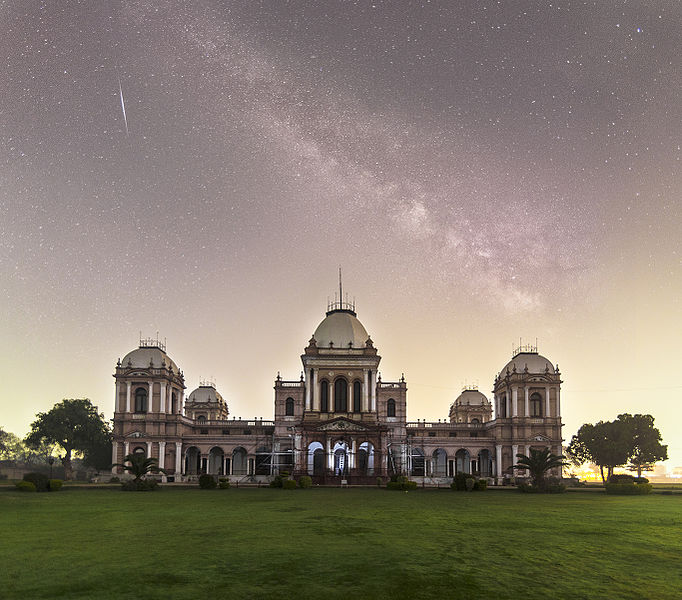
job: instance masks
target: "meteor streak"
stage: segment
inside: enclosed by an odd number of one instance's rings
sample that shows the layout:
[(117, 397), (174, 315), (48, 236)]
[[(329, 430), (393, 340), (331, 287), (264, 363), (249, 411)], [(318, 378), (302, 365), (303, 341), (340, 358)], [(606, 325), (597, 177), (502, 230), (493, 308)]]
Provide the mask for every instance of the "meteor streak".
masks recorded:
[(124, 119), (126, 134), (127, 137), (129, 133), (126, 112), (124, 98), (122, 90), (121, 81), (119, 76), (118, 80), (119, 84), (119, 89), (121, 106)]

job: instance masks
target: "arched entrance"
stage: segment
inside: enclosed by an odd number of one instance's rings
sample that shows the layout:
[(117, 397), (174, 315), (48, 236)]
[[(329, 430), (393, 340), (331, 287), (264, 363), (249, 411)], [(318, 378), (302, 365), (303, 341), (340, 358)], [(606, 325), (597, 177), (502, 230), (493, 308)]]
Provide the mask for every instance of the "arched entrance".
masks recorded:
[(447, 474), (447, 454), (445, 450), (440, 447), (433, 452), (432, 457), (432, 462), (433, 468), (432, 475), (435, 477), (445, 477)]
[(359, 475), (374, 475), (374, 447), (372, 443), (368, 442), (363, 442), (359, 447), (357, 455), (357, 470)]
[(239, 447), (234, 449), (232, 456), (232, 471), (233, 475), (247, 475), (247, 454), (245, 448)]
[(222, 475), (223, 473), (224, 457), (224, 453), (222, 449), (218, 447), (214, 447), (210, 450), (208, 460), (207, 471), (209, 474), (213, 474)]
[(461, 449), (456, 452), (455, 458), (456, 460), (456, 473), (465, 473), (469, 474), (471, 471), (471, 462), (470, 453), (466, 449)]
[(316, 441), (309, 444), (308, 449), (307, 471), (310, 476), (321, 476), (324, 474), (325, 466), (324, 446), (319, 442)]
[(333, 471), (335, 476), (347, 476), (348, 470), (348, 447), (346, 442), (341, 441), (335, 443), (332, 451), (334, 459), (334, 464)]
[(190, 475), (195, 475), (201, 472), (201, 455), (199, 449), (193, 446), (187, 449), (185, 455), (185, 474)]

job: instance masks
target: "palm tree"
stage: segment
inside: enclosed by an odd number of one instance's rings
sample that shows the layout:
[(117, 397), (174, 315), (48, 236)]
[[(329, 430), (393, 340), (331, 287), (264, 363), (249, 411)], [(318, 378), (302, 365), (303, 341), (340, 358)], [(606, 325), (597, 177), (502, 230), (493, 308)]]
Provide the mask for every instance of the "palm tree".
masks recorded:
[(552, 454), (548, 448), (540, 450), (530, 448), (528, 456), (521, 454), (517, 454), (518, 463), (512, 468), (522, 470), (527, 470), (529, 473), (534, 485), (542, 490), (545, 486), (545, 477), (547, 472), (553, 468), (562, 467), (569, 464), (563, 456)]
[(134, 477), (133, 481), (137, 482), (142, 480), (147, 475), (151, 473), (161, 473), (166, 474), (166, 470), (158, 467), (157, 463), (157, 459), (145, 456), (144, 453), (139, 452), (126, 455), (124, 459), (124, 463), (118, 463), (111, 466), (120, 466)]

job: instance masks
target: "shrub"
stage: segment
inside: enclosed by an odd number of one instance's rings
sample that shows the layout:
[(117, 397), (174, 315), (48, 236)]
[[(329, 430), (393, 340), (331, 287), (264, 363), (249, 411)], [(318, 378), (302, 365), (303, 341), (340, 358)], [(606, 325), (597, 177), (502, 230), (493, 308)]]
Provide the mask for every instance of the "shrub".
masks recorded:
[(34, 483), (30, 481), (22, 480), (15, 484), (17, 490), (24, 492), (35, 492), (37, 491), (36, 487)]
[(608, 479), (608, 483), (615, 484), (631, 484), (635, 483), (635, 476), (628, 474), (612, 474)]
[(388, 490), (401, 491), (408, 491), (417, 489), (417, 482), (408, 480), (407, 476), (392, 476), (390, 481), (385, 485)]
[(305, 475), (300, 477), (298, 483), (299, 487), (303, 488), (304, 489), (310, 488), (312, 485), (312, 478), (309, 476)]
[(297, 483), (295, 480), (291, 479), (283, 479), (282, 482), (282, 489), (289, 490), (298, 488), (297, 487)]
[(230, 482), (229, 478), (220, 477), (219, 480), (218, 485), (219, 489), (229, 489), (230, 487)]
[(28, 473), (23, 476), (23, 480), (33, 483), (35, 487), (38, 492), (48, 491), (48, 477), (41, 473)]
[(121, 485), (123, 491), (154, 491), (158, 489), (159, 485), (157, 480), (152, 478), (153, 479), (127, 480), (122, 482)]
[(48, 490), (52, 492), (55, 492), (60, 490), (64, 482), (60, 479), (49, 479), (48, 482)]
[(109, 479), (109, 483), (120, 483), (120, 478), (116, 476), (114, 476)]
[(634, 482), (638, 484), (644, 484), (649, 483), (649, 482), (648, 478), (644, 477), (635, 477)]
[(476, 480), (472, 477), (465, 479), (465, 487), (467, 492), (472, 492), (476, 484)]
[(451, 489), (459, 491), (463, 491), (467, 490), (467, 480), (471, 480), (475, 482), (475, 478), (473, 475), (465, 473), (457, 473), (455, 476), (451, 485)]
[(487, 489), (487, 485), (488, 483), (486, 479), (480, 479), (475, 482), (474, 489), (476, 491), (484, 491)]
[(383, 483), (383, 478), (381, 477), (377, 477), (376, 480), (377, 487), (382, 487)]
[(198, 482), (201, 489), (216, 489), (217, 485), (216, 479), (212, 475), (204, 473), (200, 475)]
[(643, 495), (650, 494), (654, 487), (648, 483), (611, 483), (609, 482), (605, 484), (606, 493), (616, 495)]

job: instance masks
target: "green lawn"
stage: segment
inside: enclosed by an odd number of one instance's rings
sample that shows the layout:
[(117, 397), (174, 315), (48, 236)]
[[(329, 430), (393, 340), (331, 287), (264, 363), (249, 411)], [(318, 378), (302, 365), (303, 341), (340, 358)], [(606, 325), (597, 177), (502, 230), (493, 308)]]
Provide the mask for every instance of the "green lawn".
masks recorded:
[(612, 497), (599, 492), (574, 492), (556, 496), (524, 495), (509, 490), (468, 493), (445, 490), (420, 490), (408, 493), (371, 489), (313, 489), (309, 490), (243, 489), (204, 491), (197, 489), (164, 489), (156, 493), (124, 493), (117, 490), (67, 489), (57, 493), (25, 494), (12, 491), (0, 491), (0, 599), (81, 598), (142, 599), (264, 598), (540, 598), (679, 599), (682, 595), (682, 496)]

